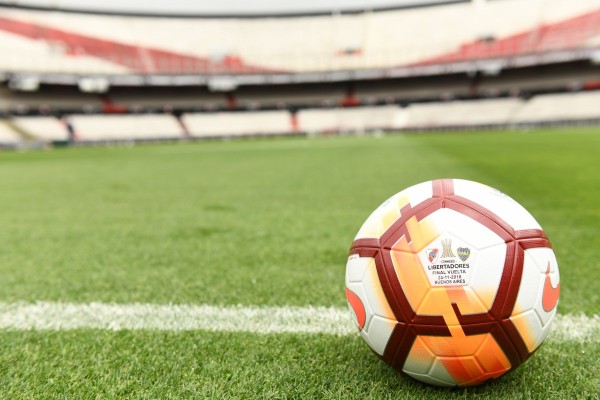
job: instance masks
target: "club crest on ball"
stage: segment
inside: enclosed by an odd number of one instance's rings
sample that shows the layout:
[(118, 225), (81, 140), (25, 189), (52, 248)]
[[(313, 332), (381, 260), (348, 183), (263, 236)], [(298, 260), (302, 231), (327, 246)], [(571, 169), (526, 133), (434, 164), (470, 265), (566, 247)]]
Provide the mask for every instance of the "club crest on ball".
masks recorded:
[(432, 263), (436, 261), (439, 255), (439, 249), (437, 248), (429, 248), (431, 249), (427, 249), (427, 256), (430, 263)]
[(457, 254), (460, 259), (464, 262), (465, 261), (469, 258), (471, 252), (470, 248), (466, 247), (458, 247), (457, 250)]

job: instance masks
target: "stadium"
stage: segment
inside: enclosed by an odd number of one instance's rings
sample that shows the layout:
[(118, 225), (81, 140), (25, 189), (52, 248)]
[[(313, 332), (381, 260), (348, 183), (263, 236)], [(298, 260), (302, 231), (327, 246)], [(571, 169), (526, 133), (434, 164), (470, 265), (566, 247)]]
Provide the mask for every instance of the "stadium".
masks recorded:
[[(597, 172), (600, 167), (600, 8), (598, 0), (409, 0), (290, 2), (178, 2), (0, 0), (0, 165), (0, 287), (0, 398), (456, 398), (597, 398), (600, 388), (600, 281)], [(543, 226), (561, 269), (561, 297), (551, 330), (542, 316), (545, 344), (519, 342), (524, 351), (507, 359), (527, 362), (505, 375), (472, 387), (447, 389), (426, 385), (397, 372), (376, 357), (397, 360), (356, 330), (357, 313), (344, 289), (344, 270), (349, 254), (365, 255), (352, 239), (368, 216), (384, 199), (421, 182), (433, 181), (432, 193), (450, 205), (462, 179), (484, 183), (516, 199)], [(445, 386), (464, 385), (449, 378)], [(462, 247), (465, 260), (473, 247)]]

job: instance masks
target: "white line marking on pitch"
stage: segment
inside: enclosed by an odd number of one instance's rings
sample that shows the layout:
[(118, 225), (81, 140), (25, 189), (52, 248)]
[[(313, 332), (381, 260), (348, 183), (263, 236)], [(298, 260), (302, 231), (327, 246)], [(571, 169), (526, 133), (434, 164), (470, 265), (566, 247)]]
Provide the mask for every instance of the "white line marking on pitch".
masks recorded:
[[(38, 302), (34, 303), (16, 302), (18, 303), (0, 303), (0, 330), (62, 330), (85, 329), (122, 330), (156, 330), (173, 331), (196, 330), (263, 333), (300, 333), (346, 335), (357, 333), (349, 310), (344, 308), (324, 307), (270, 307), (248, 306), (178, 305), (128, 304)], [(562, 342), (591, 342), (600, 340), (600, 315), (589, 316), (581, 315), (556, 315), (548, 340)]]

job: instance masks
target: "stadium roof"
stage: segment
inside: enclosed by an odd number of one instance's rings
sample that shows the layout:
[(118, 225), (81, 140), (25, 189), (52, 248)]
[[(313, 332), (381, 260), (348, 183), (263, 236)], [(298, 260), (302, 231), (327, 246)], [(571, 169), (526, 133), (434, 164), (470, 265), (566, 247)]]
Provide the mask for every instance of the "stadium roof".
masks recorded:
[(438, 4), (462, 2), (469, 0), (322, 0), (285, 1), (277, 0), (222, 0), (218, 1), (208, 0), (175, 0), (171, 1), (157, 0), (105, 0), (100, 2), (96, 0), (0, 0), (0, 5), (6, 6), (39, 9), (94, 13), (184, 17), (245, 17), (328, 14), (341, 12), (346, 13), (366, 11), (418, 7)]

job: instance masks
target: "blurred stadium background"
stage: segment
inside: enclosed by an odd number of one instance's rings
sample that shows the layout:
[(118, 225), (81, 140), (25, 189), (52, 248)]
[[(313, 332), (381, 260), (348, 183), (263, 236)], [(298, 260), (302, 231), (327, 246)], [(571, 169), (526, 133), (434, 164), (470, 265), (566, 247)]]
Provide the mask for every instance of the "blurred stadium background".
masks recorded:
[(540, 125), (600, 123), (600, 3), (596, 0), (438, 0), (404, 0), (368, 2), (323, 2), (302, 7), (288, 3), (269, 7), (268, 2), (228, 9), (227, 3), (200, 6), (191, 2), (172, 3), (150, 2), (138, 7), (126, 2), (35, 1), (0, 1), (0, 147), (40, 147), (54, 145), (166, 140), (170, 141), (237, 136), (290, 135), (516, 127)]

